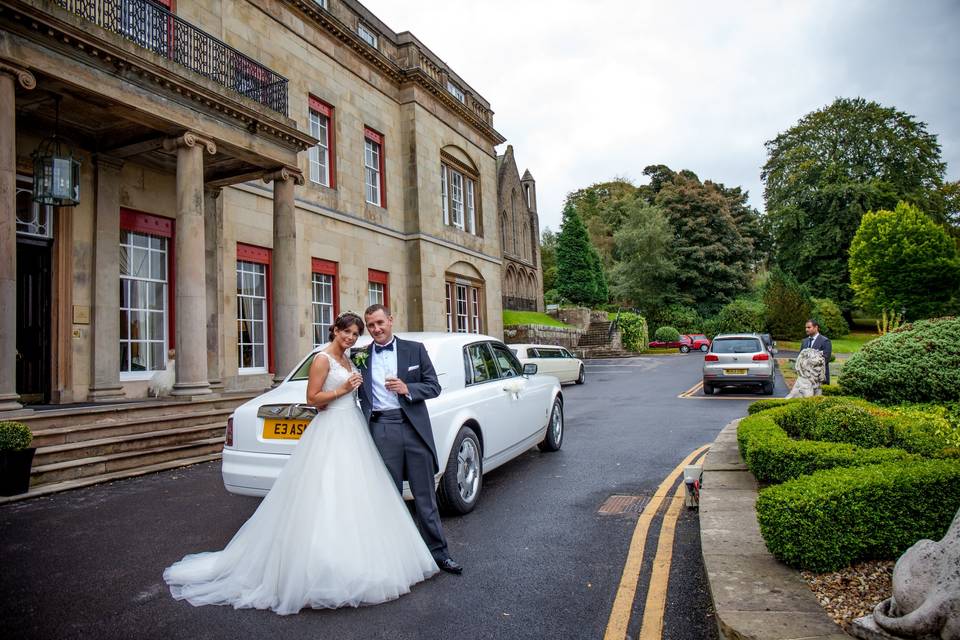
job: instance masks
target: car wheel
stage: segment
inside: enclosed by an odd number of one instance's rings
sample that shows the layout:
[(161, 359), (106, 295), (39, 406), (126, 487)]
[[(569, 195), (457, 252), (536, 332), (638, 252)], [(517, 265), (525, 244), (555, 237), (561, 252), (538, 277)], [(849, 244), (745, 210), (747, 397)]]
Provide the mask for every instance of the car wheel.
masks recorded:
[(554, 452), (559, 450), (562, 445), (564, 434), (564, 420), (562, 403), (558, 397), (554, 401), (547, 429), (546, 435), (543, 441), (538, 444), (540, 450), (546, 452)]
[(690, 351), (690, 347), (687, 345), (680, 345), (679, 349), (681, 353), (687, 353)]
[(763, 384), (762, 391), (764, 395), (774, 395), (774, 386), (775, 386), (773, 382), (768, 382)]
[(482, 450), (476, 433), (469, 427), (463, 426), (457, 434), (447, 462), (446, 468), (440, 482), (438, 496), (440, 509), (448, 514), (464, 515), (472, 511), (478, 502), (482, 488)]
[(581, 385), (585, 383), (585, 369), (583, 365), (581, 365), (580, 368), (579, 372), (579, 376), (576, 381), (576, 384)]
[(703, 386), (703, 394), (709, 396), (714, 394), (714, 387), (712, 384), (704, 383)]
[(705, 344), (702, 344), (699, 348), (700, 351), (705, 353), (706, 352), (709, 350), (709, 345)]

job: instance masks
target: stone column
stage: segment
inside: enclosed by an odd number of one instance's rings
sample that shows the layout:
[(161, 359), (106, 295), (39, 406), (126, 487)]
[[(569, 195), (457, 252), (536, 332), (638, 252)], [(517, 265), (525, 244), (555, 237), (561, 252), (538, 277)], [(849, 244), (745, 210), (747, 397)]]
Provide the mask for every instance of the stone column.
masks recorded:
[(298, 252), (296, 230), (294, 192), (296, 184), (303, 184), (304, 180), (300, 171), (284, 168), (264, 176), (264, 182), (273, 182), (273, 207), (272, 308), (275, 366), (274, 383), (278, 384), (304, 355), (300, 342), (306, 331), (298, 301), (298, 270), (297, 259)]
[(222, 392), (223, 388), (222, 374), (223, 334), (223, 295), (224, 291), (223, 256), (224, 237), (223, 232), (223, 201), (221, 189), (205, 189), (204, 213), (206, 256), (206, 265), (207, 359), (208, 375), (211, 389), (215, 392)]
[(27, 91), (37, 86), (34, 76), (28, 71), (0, 63), (0, 411), (12, 411), (22, 408), (16, 388), (16, 301), (16, 139), (15, 116), (15, 80)]
[(176, 325), (175, 382), (171, 396), (197, 396), (211, 393), (208, 377), (207, 360), (205, 245), (203, 154), (205, 150), (212, 155), (216, 153), (216, 144), (191, 133), (186, 133), (182, 137), (164, 140), (164, 149), (177, 153), (177, 170), (176, 177), (177, 199), (175, 272), (176, 276)]
[(96, 156), (96, 183), (93, 277), (93, 324), (92, 329), (93, 355), (89, 399), (96, 401), (112, 401), (122, 398), (125, 394), (119, 380), (119, 285), (120, 173), (123, 161), (105, 156)]

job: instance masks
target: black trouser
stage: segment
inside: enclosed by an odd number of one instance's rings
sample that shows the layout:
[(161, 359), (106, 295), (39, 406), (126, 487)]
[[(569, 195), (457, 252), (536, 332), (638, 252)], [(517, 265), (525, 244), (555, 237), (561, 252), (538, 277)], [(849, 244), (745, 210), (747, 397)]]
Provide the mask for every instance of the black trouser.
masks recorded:
[(403, 481), (407, 479), (414, 499), (416, 524), (431, 554), (439, 561), (449, 556), (437, 507), (434, 480), (434, 461), (432, 452), (399, 409), (383, 412), (374, 412), (371, 418), (371, 433), (383, 460), (398, 489), (401, 493)]

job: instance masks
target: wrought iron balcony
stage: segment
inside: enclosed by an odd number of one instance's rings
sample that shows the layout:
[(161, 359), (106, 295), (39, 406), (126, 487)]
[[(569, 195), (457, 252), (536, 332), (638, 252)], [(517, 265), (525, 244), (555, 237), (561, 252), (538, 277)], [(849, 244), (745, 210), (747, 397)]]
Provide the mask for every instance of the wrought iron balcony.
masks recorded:
[(288, 80), (261, 64), (177, 16), (164, 7), (149, 0), (55, 0), (61, 7), (131, 41), (144, 48), (148, 49), (286, 116), (288, 112)]

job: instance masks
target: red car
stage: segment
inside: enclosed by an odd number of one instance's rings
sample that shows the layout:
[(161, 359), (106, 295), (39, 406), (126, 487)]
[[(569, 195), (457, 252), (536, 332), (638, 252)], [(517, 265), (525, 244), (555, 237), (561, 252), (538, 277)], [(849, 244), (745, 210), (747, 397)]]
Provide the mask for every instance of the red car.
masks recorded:
[(679, 341), (653, 341), (649, 343), (649, 348), (676, 348), (683, 353), (687, 353), (693, 350), (698, 350), (704, 352), (708, 351), (711, 342), (704, 334), (691, 334), (689, 335), (681, 335)]

